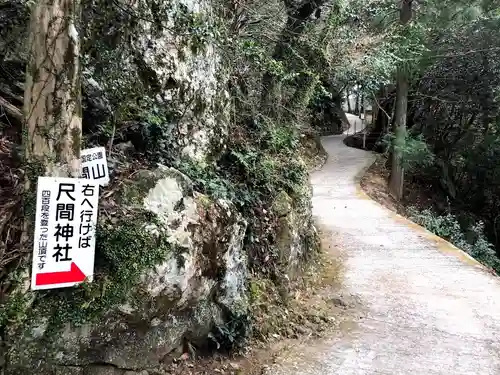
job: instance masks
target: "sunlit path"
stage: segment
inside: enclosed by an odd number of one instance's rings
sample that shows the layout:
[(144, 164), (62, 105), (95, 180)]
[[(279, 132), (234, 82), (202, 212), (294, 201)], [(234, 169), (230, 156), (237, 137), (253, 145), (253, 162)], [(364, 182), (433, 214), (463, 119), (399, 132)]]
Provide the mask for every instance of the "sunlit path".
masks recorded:
[[(440, 241), (419, 227), (378, 205), (360, 192), (355, 178), (373, 161), (373, 154), (361, 150), (349, 148), (342, 143), (343, 135), (323, 138), (324, 146), (330, 156), (325, 166), (312, 175), (314, 212), (321, 225), (331, 230), (342, 245), (346, 257), (344, 283), (345, 292), (355, 294), (361, 302), (363, 312), (348, 329), (339, 329), (334, 336), (325, 341), (306, 345), (282, 360), (268, 373), (273, 375), (388, 374), (428, 375), (435, 374), (452, 375), (500, 374), (500, 280), (486, 271), (462, 252), (444, 241)], [(350, 122), (360, 120), (349, 115)]]

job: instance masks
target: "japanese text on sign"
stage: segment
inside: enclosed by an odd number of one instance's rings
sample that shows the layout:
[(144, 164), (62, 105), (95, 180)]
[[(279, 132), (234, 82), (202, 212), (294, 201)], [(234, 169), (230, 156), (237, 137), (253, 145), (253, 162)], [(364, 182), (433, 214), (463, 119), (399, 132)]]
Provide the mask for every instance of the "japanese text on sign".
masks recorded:
[(82, 178), (87, 179), (95, 180), (102, 186), (109, 184), (109, 172), (107, 164), (105, 149), (104, 147), (97, 147), (95, 148), (81, 150), (81, 154), (80, 158), (81, 162), (81, 174)]
[(97, 215), (99, 187), (95, 181), (80, 179), (40, 177), (38, 181), (36, 219), (32, 281), (32, 289), (45, 289), (71, 286), (82, 282), (86, 279), (91, 280), (93, 275), (95, 246), (95, 228), (97, 221)]

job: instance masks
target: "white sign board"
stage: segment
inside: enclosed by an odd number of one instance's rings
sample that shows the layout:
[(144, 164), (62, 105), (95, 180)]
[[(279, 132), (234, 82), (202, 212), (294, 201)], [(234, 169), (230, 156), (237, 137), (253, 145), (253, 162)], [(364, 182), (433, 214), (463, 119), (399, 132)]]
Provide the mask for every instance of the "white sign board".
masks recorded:
[(81, 150), (80, 158), (81, 162), (81, 176), (82, 178), (94, 180), (100, 184), (98, 185), (104, 186), (108, 184), (110, 179), (109, 174), (106, 156), (105, 149), (104, 147), (96, 147), (94, 148)]
[(35, 290), (68, 287), (87, 281), (92, 281), (94, 268), (95, 246), (95, 238), (98, 208), (99, 186), (96, 181), (82, 179), (66, 178), (38, 177), (34, 243), (31, 289)]

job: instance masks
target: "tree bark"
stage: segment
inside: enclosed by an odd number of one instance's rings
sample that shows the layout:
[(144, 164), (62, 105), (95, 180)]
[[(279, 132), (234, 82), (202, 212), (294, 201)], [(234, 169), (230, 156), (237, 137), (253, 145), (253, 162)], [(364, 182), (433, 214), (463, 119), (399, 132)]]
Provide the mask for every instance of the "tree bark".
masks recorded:
[(76, 25), (79, 18), (79, 1), (69, 0), (39, 0), (33, 11), (30, 23), (29, 46), (29, 60), (26, 75), (24, 102), (25, 129), (24, 148), (26, 163), (34, 162), (42, 164), (45, 175), (52, 176), (78, 177), (80, 168), (79, 162), (81, 139), (81, 73), (79, 57), (80, 43)]
[(372, 101), (371, 102), (371, 109), (372, 107), (371, 114), (371, 121), (370, 125), (372, 126), (376, 124), (378, 113), (379, 112), (377, 100), (374, 93), (371, 94), (374, 96), (374, 97)]
[(372, 131), (379, 136), (386, 134), (388, 129), (389, 119), (388, 111), (391, 111), (392, 104), (388, 97), (388, 89), (386, 85), (381, 85), (378, 93), (374, 100), (373, 112), (374, 114), (374, 126)]
[[(395, 138), (392, 151), (392, 158), (391, 173), (389, 183), (389, 190), (396, 200), (401, 200), (403, 195), (404, 179), (404, 170), (402, 162), (403, 155), (402, 150), (405, 144), (406, 134), (406, 124), (408, 101), (409, 83), (408, 74), (405, 66), (401, 65), (397, 67), (396, 78), (396, 100), (394, 118), (394, 128)], [(412, 0), (402, 0), (400, 15), (400, 23), (405, 26), (411, 21), (412, 13)]]
[(360, 86), (360, 103), (359, 108), (360, 106), (359, 118), (362, 119), (362, 116), (364, 112), (364, 98), (362, 89)]
[(355, 86), (357, 87), (356, 92), (356, 98), (355, 105), (354, 114), (358, 115), (359, 114), (360, 102), (359, 104), (360, 99), (359, 86)]
[(350, 100), (350, 90), (345, 91), (347, 92), (347, 101), (348, 113), (352, 113), (352, 108)]
[(81, 119), (81, 91), (80, 42), (76, 24), (80, 17), (78, 0), (39, 0), (34, 7), (29, 26), (29, 60), (27, 66), (23, 109), (24, 121), (23, 141), (25, 173), (24, 216), (23, 233), (21, 239), (21, 248), (29, 254), (30, 250), (36, 202), (36, 184), (39, 176), (68, 177), (80, 177)]

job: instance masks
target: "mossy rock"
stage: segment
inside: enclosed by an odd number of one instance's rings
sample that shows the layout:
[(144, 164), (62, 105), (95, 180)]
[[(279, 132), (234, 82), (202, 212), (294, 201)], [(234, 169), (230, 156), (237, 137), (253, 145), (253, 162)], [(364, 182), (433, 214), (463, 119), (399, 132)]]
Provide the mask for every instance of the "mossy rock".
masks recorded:
[(272, 208), (274, 212), (278, 217), (278, 221), (276, 241), (276, 246), (278, 251), (280, 266), (283, 272), (293, 279), (297, 276), (299, 268), (304, 261), (309, 258), (309, 254), (317, 251), (317, 241), (314, 235), (315, 231), (312, 218), (312, 207), (311, 202), (312, 190), (309, 181), (304, 179), (301, 185), (297, 186), (295, 193), (292, 198), (283, 191), (279, 192), (273, 203)]
[(293, 207), (293, 205), (292, 207), (293, 201), (288, 194), (284, 191), (280, 191), (277, 195), (273, 203), (272, 208), (278, 217), (283, 217), (288, 215), (291, 211)]
[(214, 325), (222, 325), (225, 314), (244, 314), (249, 304), (246, 297), (247, 259), (242, 247), (247, 224), (230, 203), (211, 199), (193, 191), (190, 180), (183, 174), (171, 168), (161, 167), (156, 170), (138, 173), (143, 184), (124, 187), (139, 192), (130, 200), (123, 200), (116, 212), (100, 216), (97, 232), (96, 267), (94, 282), (77, 287), (36, 293), (36, 299), (27, 312), (24, 321), (8, 327), (6, 336), (8, 349), (7, 363), (10, 368), (32, 369), (39, 363), (51, 366), (84, 366), (94, 364), (108, 364), (125, 369), (141, 369), (159, 365), (163, 358), (180, 345), (184, 337), (204, 341)]

